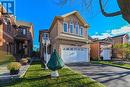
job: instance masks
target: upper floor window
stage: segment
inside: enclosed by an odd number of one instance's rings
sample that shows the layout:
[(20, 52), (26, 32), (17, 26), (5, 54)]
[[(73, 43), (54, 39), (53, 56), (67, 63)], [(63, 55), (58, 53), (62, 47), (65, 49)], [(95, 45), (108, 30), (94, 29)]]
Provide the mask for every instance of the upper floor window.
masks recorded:
[(6, 29), (7, 27), (7, 32), (10, 32), (11, 30), (11, 26), (10, 22), (7, 22), (7, 23), (6, 27), (7, 25)]
[(83, 36), (83, 27), (81, 25), (80, 29), (80, 33), (79, 31), (80, 36)]
[(18, 28), (18, 34), (21, 35), (26, 35), (27, 34), (27, 30), (24, 28)]
[(6, 31), (9, 32), (11, 31), (11, 24), (9, 19), (8, 18), (4, 18), (4, 23), (6, 27)]
[(49, 38), (49, 37), (48, 33), (44, 33), (43, 35), (43, 39), (46, 40), (50, 39)]
[(72, 16), (69, 17), (71, 23), (73, 20)]
[(74, 33), (74, 25), (71, 21), (70, 26), (70, 33)]
[(63, 26), (64, 32), (68, 32), (68, 25), (65, 21), (63, 24)]
[(22, 29), (22, 34), (25, 35), (26, 35), (26, 29)]
[(80, 33), (79, 32), (79, 27), (78, 23), (76, 23), (75, 28), (76, 30), (76, 34)]

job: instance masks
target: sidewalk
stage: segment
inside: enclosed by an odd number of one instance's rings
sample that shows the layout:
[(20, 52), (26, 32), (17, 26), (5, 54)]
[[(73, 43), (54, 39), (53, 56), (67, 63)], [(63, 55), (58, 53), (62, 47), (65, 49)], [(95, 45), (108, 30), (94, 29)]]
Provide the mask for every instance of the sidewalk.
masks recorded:
[(8, 75), (9, 71), (7, 68), (8, 63), (1, 65), (0, 66), (0, 77), (4, 75)]

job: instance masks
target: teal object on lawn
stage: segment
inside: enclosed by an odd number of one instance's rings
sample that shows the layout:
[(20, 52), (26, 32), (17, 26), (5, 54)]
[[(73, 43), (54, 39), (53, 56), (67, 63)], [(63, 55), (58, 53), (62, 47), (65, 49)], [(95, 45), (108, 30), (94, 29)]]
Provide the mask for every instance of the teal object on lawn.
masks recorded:
[(50, 70), (54, 71), (60, 69), (64, 67), (64, 63), (62, 59), (59, 55), (57, 51), (55, 50), (57, 49), (55, 49), (51, 56), (51, 57), (48, 63), (47, 62), (47, 66)]

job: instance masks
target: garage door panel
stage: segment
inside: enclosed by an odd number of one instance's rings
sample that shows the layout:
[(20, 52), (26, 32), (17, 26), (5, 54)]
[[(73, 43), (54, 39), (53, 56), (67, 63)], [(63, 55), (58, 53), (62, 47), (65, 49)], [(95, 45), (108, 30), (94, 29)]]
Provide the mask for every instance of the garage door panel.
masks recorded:
[(77, 57), (79, 58), (77, 58), (79, 62), (81, 61), (85, 61), (86, 58), (83, 57), (87, 57), (86, 56), (84, 51), (78, 51), (77, 54), (78, 52), (78, 56)]
[(65, 63), (76, 62), (77, 54), (77, 52), (71, 51), (67, 51), (69, 50), (65, 51), (67, 50), (63, 51), (62, 56), (62, 58)]
[(104, 60), (111, 60), (111, 49), (103, 49), (102, 53), (103, 59)]
[(66, 47), (62, 47), (61, 50), (61, 58), (63, 59), (64, 63), (68, 63), (81, 62), (88, 62), (88, 49), (83, 48), (79, 47), (74, 47), (68, 46)]

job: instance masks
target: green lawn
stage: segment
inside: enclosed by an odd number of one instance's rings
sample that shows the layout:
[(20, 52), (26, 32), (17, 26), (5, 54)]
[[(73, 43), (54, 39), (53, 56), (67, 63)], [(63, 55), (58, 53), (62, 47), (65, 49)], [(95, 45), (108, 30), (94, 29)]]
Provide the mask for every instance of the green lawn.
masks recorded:
[(115, 61), (94, 61), (91, 63), (101, 64), (105, 64), (118, 67), (129, 69), (130, 69), (130, 64), (120, 63), (122, 62), (119, 63)]
[(5, 84), (7, 85), (2, 84), (3, 86), (12, 87), (105, 87), (105, 86), (91, 79), (92, 78), (85, 77), (78, 73), (76, 73), (73, 71), (67, 68), (62, 68), (64, 69), (59, 70), (60, 76), (59, 78), (51, 79), (49, 75), (50, 73), (50, 71), (49, 70), (45, 70), (41, 69), (41, 66), (39, 62), (35, 62), (34, 64), (33, 62), (26, 74), (23, 78), (16, 81), (11, 82), (10, 84)]

